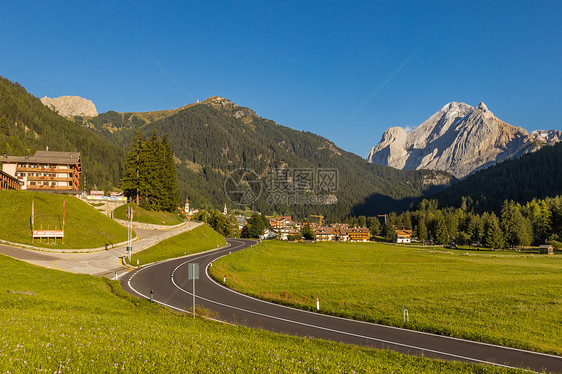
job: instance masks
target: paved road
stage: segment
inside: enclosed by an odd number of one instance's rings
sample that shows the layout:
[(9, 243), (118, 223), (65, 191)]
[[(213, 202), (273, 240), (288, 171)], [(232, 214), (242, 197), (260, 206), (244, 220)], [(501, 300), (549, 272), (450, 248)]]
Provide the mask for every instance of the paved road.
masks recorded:
[[(0, 245), (0, 254), (4, 254), (39, 266), (72, 272), (112, 278), (119, 277), (131, 270), (120, 265), (120, 257), (126, 256), (126, 246), (122, 246), (104, 251), (85, 253), (64, 253), (42, 252), (38, 250), (32, 250), (4, 245)], [(202, 224), (198, 222), (188, 222), (184, 225), (175, 229), (165, 230), (154, 230), (134, 229), (140, 239), (132, 243), (133, 248), (133, 252), (141, 251), (165, 239), (189, 230), (190, 230)]]
[(184, 311), (192, 311), (192, 281), (187, 281), (187, 263), (196, 262), (200, 264), (200, 278), (196, 283), (196, 304), (210, 310), (215, 319), (227, 322), (291, 335), (312, 337), (378, 348), (392, 349), (399, 352), (433, 358), (490, 364), (509, 367), (527, 368), (538, 371), (562, 372), (562, 361), (561, 357), (425, 333), (334, 317), (290, 308), (251, 298), (226, 288), (209, 277), (206, 268), (212, 261), (232, 251), (236, 251), (255, 244), (253, 240), (229, 239), (230, 247), (150, 265), (131, 272), (121, 279), (122, 287), (132, 294), (140, 297), (149, 298), (151, 289), (154, 293), (154, 300), (173, 309)]

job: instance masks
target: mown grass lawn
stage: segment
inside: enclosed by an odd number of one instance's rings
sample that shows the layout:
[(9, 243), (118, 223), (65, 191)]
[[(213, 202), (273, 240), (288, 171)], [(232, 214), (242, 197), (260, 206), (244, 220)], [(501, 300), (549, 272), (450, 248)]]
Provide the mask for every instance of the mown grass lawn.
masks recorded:
[(133, 218), (133, 222), (137, 222), (160, 225), (176, 225), (185, 221), (182, 217), (175, 213), (160, 211), (155, 211), (147, 210), (135, 204), (131, 203), (120, 206), (114, 210), (113, 215), (114, 218), (123, 220), (127, 220), (127, 207), (132, 206), (134, 210)]
[(132, 255), (130, 264), (137, 265), (137, 259), (139, 265), (143, 265), (154, 262), (163, 260), (201, 252), (221, 247), (227, 244), (225, 238), (206, 224), (204, 224), (193, 229), (167, 239), (141, 252)]
[[(127, 241), (127, 229), (107, 216), (99, 212), (88, 204), (75, 197), (41, 192), (23, 191), (10, 191), (2, 190), (0, 194), (0, 238), (12, 242), (32, 245), (41, 247), (74, 249), (95, 248)], [(48, 244), (45, 239), (32, 241), (31, 216), (33, 199), (35, 204), (35, 229), (61, 229), (63, 221), (63, 201), (66, 201), (66, 212), (64, 245), (58, 238), (55, 245), (53, 238)]]
[[(562, 354), (562, 256), (527, 255), (488, 252), (440, 250), (370, 243), (319, 243), (311, 244), (265, 241), (256, 246), (233, 254), (216, 261), (210, 271), (215, 278), (222, 280), (223, 275), (227, 274), (227, 286), (257, 297), (305, 309), (316, 310), (316, 298), (320, 299), (321, 312), (362, 320), (504, 345), (553, 353)], [(409, 323), (402, 322), (404, 308), (409, 312)]]
[(517, 371), (485, 366), (446, 362), (407, 356), (392, 352), (365, 349), (341, 344), (278, 335), (262, 331), (191, 318), (126, 294), (117, 281), (41, 268), (0, 255), (0, 274), (4, 275), (0, 288), (0, 366), (2, 372), (17, 373), (48, 372), (67, 373), (85, 372), (90, 373), (179, 373), (194, 372), (205, 373), (246, 372), (375, 373), (509, 373)]

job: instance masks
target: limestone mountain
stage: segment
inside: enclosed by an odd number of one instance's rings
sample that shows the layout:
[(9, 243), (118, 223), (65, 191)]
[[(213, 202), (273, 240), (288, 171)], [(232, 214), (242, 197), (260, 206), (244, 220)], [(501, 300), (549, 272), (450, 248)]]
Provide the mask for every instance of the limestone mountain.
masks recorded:
[(385, 131), (380, 142), (368, 153), (367, 160), (374, 163), (402, 169), (425, 169), (446, 171), (459, 178), (488, 167), (504, 160), (537, 150), (546, 144), (554, 144), (562, 139), (562, 133), (556, 130), (544, 131), (536, 131), (530, 134), (523, 128), (513, 126), (499, 119), (482, 102), (475, 108), (464, 103), (452, 102), (443, 107), (428, 119), (409, 133), (401, 127), (394, 127)]
[(75, 116), (79, 116), (94, 117), (98, 115), (95, 105), (92, 101), (78, 96), (63, 96), (55, 98), (51, 98), (44, 96), (46, 97), (41, 98), (41, 102), (46, 106), (54, 110), (64, 117), (71, 118)]

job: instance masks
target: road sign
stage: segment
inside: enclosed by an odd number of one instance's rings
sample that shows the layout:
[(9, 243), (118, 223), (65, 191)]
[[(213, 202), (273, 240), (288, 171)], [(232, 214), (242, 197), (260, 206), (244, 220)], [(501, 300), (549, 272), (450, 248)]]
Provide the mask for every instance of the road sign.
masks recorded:
[(189, 263), (188, 266), (188, 280), (197, 279), (199, 279), (199, 263)]
[(188, 280), (192, 280), (193, 282), (193, 290), (192, 294), (193, 298), (193, 317), (195, 318), (196, 309), (195, 288), (195, 280), (200, 278), (199, 277), (199, 263), (188, 263)]

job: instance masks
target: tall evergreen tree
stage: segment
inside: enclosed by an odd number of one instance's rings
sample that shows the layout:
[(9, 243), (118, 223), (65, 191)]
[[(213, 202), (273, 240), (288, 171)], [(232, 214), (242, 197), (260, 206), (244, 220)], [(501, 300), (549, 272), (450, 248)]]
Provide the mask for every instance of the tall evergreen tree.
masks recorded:
[(435, 237), (436, 243), (441, 244), (445, 244), (449, 242), (449, 237), (447, 225), (445, 219), (442, 215), (441, 215), (437, 217), (435, 227)]
[(483, 244), (487, 247), (496, 249), (500, 249), (504, 247), (504, 238), (502, 230), (500, 227), (499, 221), (496, 215), (493, 213), (488, 215), (487, 219), (484, 225), (485, 232)]
[(135, 199), (137, 203), (148, 209), (174, 211), (179, 201), (176, 169), (171, 147), (168, 142), (166, 136), (160, 141), (155, 131), (150, 139), (145, 141), (141, 133), (138, 131), (130, 147), (125, 167), (125, 175), (121, 182), (122, 187), (128, 197)]
[(424, 242), (428, 239), (428, 234), (427, 227), (425, 221), (426, 220), (422, 217), (419, 221), (417, 227), (417, 233), (418, 239)]
[(161, 144), (162, 160), (162, 205), (164, 210), (172, 211), (177, 205), (179, 200), (178, 191), (178, 183), (176, 165), (173, 155), (171, 146), (168, 141), (167, 137), (164, 133)]
[(130, 146), (128, 155), (125, 164), (124, 176), (121, 182), (121, 188), (123, 189), (125, 196), (135, 200), (137, 204), (139, 203), (140, 193), (140, 179), (142, 159), (143, 157), (144, 139), (139, 129), (137, 132)]

